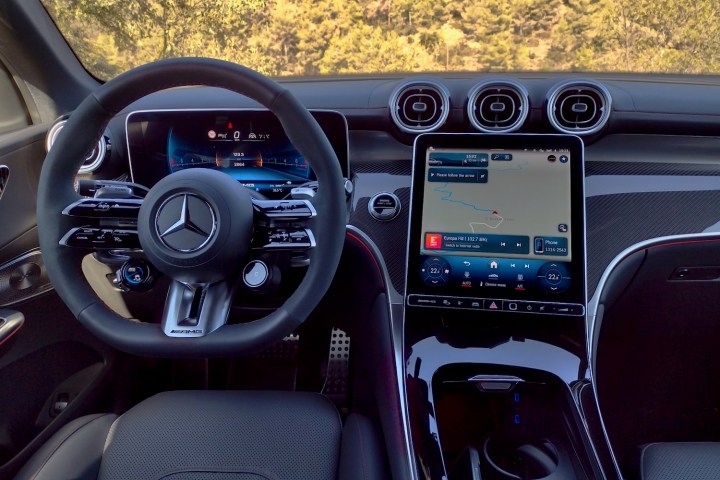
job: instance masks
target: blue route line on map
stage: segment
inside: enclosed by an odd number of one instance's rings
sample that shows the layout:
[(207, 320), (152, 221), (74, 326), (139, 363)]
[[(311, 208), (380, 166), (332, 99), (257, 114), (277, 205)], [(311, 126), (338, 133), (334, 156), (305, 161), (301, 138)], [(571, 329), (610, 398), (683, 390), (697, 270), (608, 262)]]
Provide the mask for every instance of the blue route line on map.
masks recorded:
[(492, 212), (494, 209), (483, 209), (471, 204), (458, 200), (452, 199), (454, 192), (447, 190), (448, 184), (447, 182), (433, 190), (437, 192), (447, 194), (440, 199), (451, 203), (455, 203), (472, 208), (476, 211), (481, 212)]

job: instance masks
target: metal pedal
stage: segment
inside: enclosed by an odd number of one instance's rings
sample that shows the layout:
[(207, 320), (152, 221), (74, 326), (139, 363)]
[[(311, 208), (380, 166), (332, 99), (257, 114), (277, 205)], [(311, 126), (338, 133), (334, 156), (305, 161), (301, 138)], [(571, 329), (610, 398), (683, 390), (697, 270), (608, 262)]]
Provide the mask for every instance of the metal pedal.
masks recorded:
[(259, 359), (295, 361), (297, 359), (299, 352), (299, 334), (290, 334), (274, 345), (256, 354), (255, 357)]
[(346, 403), (348, 394), (348, 378), (350, 351), (350, 338), (347, 333), (334, 327), (331, 332), (330, 345), (324, 386), (322, 392), (334, 402), (339, 405), (343, 405)]

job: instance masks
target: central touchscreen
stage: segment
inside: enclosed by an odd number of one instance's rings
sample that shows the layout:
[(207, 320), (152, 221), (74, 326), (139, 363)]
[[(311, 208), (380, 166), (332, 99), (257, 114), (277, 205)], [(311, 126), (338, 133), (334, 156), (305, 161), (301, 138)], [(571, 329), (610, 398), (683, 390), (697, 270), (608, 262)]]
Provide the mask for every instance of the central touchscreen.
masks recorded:
[(415, 148), (415, 170), (408, 283), (408, 304), (415, 306), (424, 306), (577, 315), (583, 314), (585, 301), (582, 143), (577, 137), (549, 135), (435, 135), (418, 137)]

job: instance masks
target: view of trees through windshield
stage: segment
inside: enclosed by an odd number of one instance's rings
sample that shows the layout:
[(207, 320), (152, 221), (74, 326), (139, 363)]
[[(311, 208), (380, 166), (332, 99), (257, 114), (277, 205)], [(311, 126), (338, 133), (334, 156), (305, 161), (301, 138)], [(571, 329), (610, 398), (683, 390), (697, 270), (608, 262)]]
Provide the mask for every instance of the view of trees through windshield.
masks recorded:
[(720, 0), (453, 0), (224, 0), (213, 2), (202, 0), (42, 0), (82, 62), (96, 76), (105, 80), (137, 65), (162, 58), (181, 56), (205, 56), (231, 60), (272, 76), (399, 72), (466, 71), (599, 71), (710, 73), (720, 72)]

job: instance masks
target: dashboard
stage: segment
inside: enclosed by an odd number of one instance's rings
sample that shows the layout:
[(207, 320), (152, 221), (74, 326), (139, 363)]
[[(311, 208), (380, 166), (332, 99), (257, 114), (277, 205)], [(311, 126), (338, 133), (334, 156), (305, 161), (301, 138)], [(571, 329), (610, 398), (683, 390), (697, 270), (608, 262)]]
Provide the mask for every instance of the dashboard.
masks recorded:
[[(720, 100), (711, 79), (621, 74), (570, 77), (557, 74), (518, 74), (514, 77), (471, 73), (448, 76), (398, 76), (326, 78), (321, 82), (300, 78), (282, 81), (311, 110), (331, 110), (341, 114), (347, 127), (347, 150), (337, 146), (335, 150), (355, 188), (350, 198), (348, 224), (358, 228), (374, 242), (384, 257), (394, 301), (401, 302), (406, 280), (405, 264), (412, 176), (413, 142), (420, 133), (490, 133), (577, 134), (585, 145), (583, 160), (587, 233), (586, 239), (587, 285), (588, 299), (592, 299), (604, 270), (615, 256), (634, 243), (658, 236), (715, 231), (720, 216), (711, 209), (698, 209), (695, 205), (710, 205), (720, 201), (720, 174), (717, 163), (720, 153), (720, 138), (715, 134), (720, 128)], [(132, 112), (176, 110), (214, 112), (224, 115), (227, 110), (257, 110), (259, 105), (237, 94), (210, 87), (191, 87), (156, 93), (134, 103), (110, 122), (105, 135), (113, 147), (96, 170), (83, 174), (81, 178), (115, 179), (131, 178), (126, 122)], [(561, 108), (569, 90), (585, 94), (589, 105), (595, 100), (603, 111), (591, 117), (587, 131), (563, 124)], [(149, 168), (147, 180), (136, 170), (134, 157), (132, 174), (137, 181), (151, 183), (170, 170), (166, 162), (168, 124), (155, 137), (155, 167)], [(428, 110), (427, 116), (408, 120), (413, 108), (401, 109), (418, 89), (426, 89), (428, 105), (433, 102), (443, 108)], [(520, 112), (503, 123), (501, 117), (488, 118), (493, 103), (505, 103), (508, 112)], [(386, 193), (395, 197), (388, 206), (381, 203)], [(388, 212), (378, 218), (372, 211)]]

